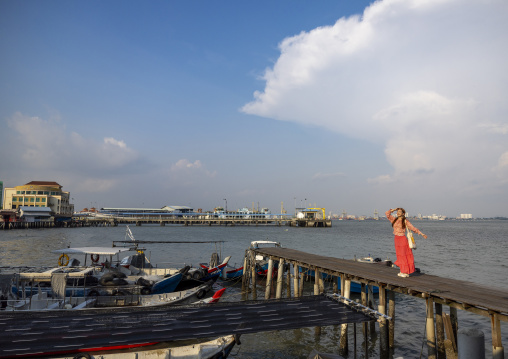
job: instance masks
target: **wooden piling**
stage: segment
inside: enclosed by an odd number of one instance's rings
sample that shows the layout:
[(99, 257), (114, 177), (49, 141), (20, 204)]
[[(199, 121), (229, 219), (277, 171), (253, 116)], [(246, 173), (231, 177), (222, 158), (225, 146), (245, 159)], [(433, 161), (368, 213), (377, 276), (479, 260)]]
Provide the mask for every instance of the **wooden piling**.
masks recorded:
[(268, 264), (268, 269), (266, 283), (265, 295), (265, 299), (270, 299), (271, 293), (271, 289), (273, 273), (273, 260), (270, 256)]
[(277, 281), (276, 298), (279, 299), (282, 297), (283, 276), (284, 259), (281, 258), (279, 261), (277, 274)]
[[(388, 354), (388, 333), (387, 322), (385, 318), (381, 318), (379, 322), (380, 344), (380, 357), (385, 358)], [(379, 286), (379, 295), (378, 312), (386, 315), (386, 290), (384, 286)]]
[(457, 349), (456, 342), (453, 331), (450, 315), (449, 315), (445, 313), (443, 315), (443, 319), (445, 331), (447, 339), (445, 341), (446, 358), (449, 359), (457, 359)]
[(286, 268), (287, 266), (286, 283), (287, 298), (291, 298), (291, 266), (289, 262), (284, 267), (284, 272), (286, 272)]
[(499, 317), (496, 313), (491, 313), (490, 316), (491, 320), (492, 338), (492, 351), (494, 359), (504, 359), (504, 348), (502, 344), (501, 335), (501, 326)]
[(444, 325), (442, 311), (442, 304), (438, 303), (435, 303), (435, 314), (436, 326), (437, 348), (437, 355), (438, 359), (446, 359), (446, 355), (444, 330)]
[[(367, 285), (368, 294), (367, 298), (368, 302), (368, 306), (369, 308), (374, 309), (375, 304), (373, 290), (372, 285)], [(370, 324), (370, 331), (373, 336), (375, 332), (375, 327), (376, 323), (375, 321), (371, 321)]]
[[(319, 295), (320, 293), (320, 284), (321, 272), (318, 271), (317, 268), (315, 268), (314, 273), (315, 274), (314, 279), (314, 295)], [(315, 336), (318, 337), (321, 335), (321, 327), (315, 327)]]
[(300, 275), (297, 263), (295, 261), (293, 264), (294, 280), (293, 278), (294, 297), (299, 297), (299, 279)]
[(434, 317), (434, 313), (433, 304), (434, 302), (432, 298), (426, 298), (426, 327), (427, 345), (428, 359), (436, 359), (436, 343), (435, 332)]
[(395, 295), (394, 291), (390, 290), (388, 290), (388, 301), (389, 299), (388, 308), (388, 314), (391, 318), (391, 319), (388, 324), (389, 324), (388, 336), (389, 348), (394, 348), (395, 344), (394, 334), (395, 330)]
[[(348, 353), (348, 324), (341, 324), (341, 331), (339, 349), (339, 354), (345, 357)], [(350, 297), (351, 280), (343, 275), (341, 277), (341, 286), (342, 296), (349, 299)]]
[(324, 286), (323, 273), (320, 272), (319, 276), (318, 277), (318, 283), (319, 289), (319, 293), (323, 293), (324, 291)]
[(257, 300), (256, 280), (257, 272), (256, 274), (255, 256), (255, 252), (253, 251), (251, 251), (251, 259), (250, 257), (251, 265), (251, 280), (252, 296), (253, 300)]
[(306, 274), (305, 275), (304, 270), (302, 267), (302, 274), (300, 279), (299, 288), (299, 296), (303, 296), (304, 279), (304, 278)]
[(243, 265), (242, 285), (242, 293), (245, 294), (248, 290), (248, 280), (249, 276), (248, 273), (250, 273), (248, 263), (249, 265), (249, 253), (246, 249), (245, 253)]
[(451, 307), (450, 305), (449, 311), (451, 324), (452, 326), (453, 333), (455, 340), (457, 340), (458, 330), (458, 319), (457, 308)]
[[(368, 325), (367, 321), (362, 323), (362, 328), (364, 339), (365, 358), (368, 358)], [(361, 283), (361, 303), (364, 307), (368, 305), (367, 300), (367, 286), (365, 283)]]

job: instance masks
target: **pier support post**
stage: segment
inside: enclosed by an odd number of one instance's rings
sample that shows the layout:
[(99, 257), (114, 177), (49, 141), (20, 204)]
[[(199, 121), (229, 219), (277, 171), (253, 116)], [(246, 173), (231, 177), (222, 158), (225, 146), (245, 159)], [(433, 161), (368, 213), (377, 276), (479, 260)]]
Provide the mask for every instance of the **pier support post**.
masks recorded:
[(279, 299), (280, 299), (282, 295), (283, 277), (284, 259), (281, 258), (279, 261), (277, 273), (277, 281), (276, 298)]
[(294, 286), (294, 297), (299, 297), (299, 279), (300, 275), (298, 267), (299, 266), (295, 263), (293, 263), (294, 279), (293, 288)]
[(504, 348), (502, 344), (501, 333), (501, 327), (500, 320), (497, 314), (491, 312), (490, 316), (491, 320), (492, 336), (492, 351), (494, 359), (504, 359)]
[(255, 252), (253, 251), (251, 251), (251, 256), (250, 260), (251, 264), (251, 273), (252, 297), (255, 300), (257, 300), (256, 279), (256, 275), (257, 275), (256, 271), (255, 260)]
[[(375, 305), (374, 301), (374, 297), (372, 285), (367, 285), (368, 297), (367, 295), (368, 305), (369, 308), (374, 309), (374, 305)], [(370, 324), (370, 329), (371, 335), (374, 335), (375, 333), (375, 327), (376, 323), (375, 321), (371, 321)]]
[(323, 274), (324, 273), (320, 272), (318, 278), (319, 293), (323, 293), (324, 291), (324, 285)]
[(394, 341), (395, 323), (395, 295), (394, 291), (390, 290), (388, 290), (388, 301), (389, 299), (388, 308), (388, 315), (392, 318), (389, 322), (389, 347), (393, 349), (395, 345)]
[(284, 266), (284, 272), (286, 272), (286, 268), (287, 266), (286, 282), (287, 298), (290, 298), (291, 296), (291, 265), (288, 260), (287, 265)]
[[(368, 323), (363, 321), (362, 326), (362, 330), (364, 338), (365, 354), (365, 358), (368, 358)], [(367, 306), (367, 286), (365, 283), (361, 283), (361, 303), (363, 306)]]
[(442, 304), (438, 303), (435, 303), (435, 314), (436, 326), (437, 348), (437, 355), (438, 359), (446, 359), (445, 339), (444, 330), (444, 326), (442, 308)]
[(428, 354), (427, 359), (436, 359), (436, 339), (435, 335), (434, 314), (433, 303), (434, 303), (432, 298), (426, 298), (426, 326), (427, 346)]
[[(380, 342), (380, 358), (388, 358), (388, 333), (387, 322), (385, 318), (381, 318), (379, 322)], [(386, 287), (379, 285), (379, 296), (378, 311), (382, 314), (386, 314)]]
[[(314, 280), (315, 278), (314, 285), (314, 295), (319, 295), (320, 293), (320, 286), (319, 282), (321, 277), (321, 273), (316, 268), (314, 271)], [(318, 337), (321, 335), (321, 327), (315, 327), (315, 336)]]
[(245, 253), (243, 265), (242, 285), (242, 294), (245, 294), (248, 288), (247, 281), (248, 283), (248, 273), (250, 273), (249, 270), (248, 265), (249, 261), (248, 260), (249, 254), (247, 250), (246, 249)]
[[(339, 350), (339, 354), (345, 357), (348, 353), (348, 324), (342, 324), (341, 327), (340, 343)], [(349, 299), (350, 297), (351, 280), (350, 279), (345, 277), (345, 275), (342, 275), (341, 278), (341, 290), (343, 294), (342, 294), (344, 297)]]
[(302, 275), (300, 276), (299, 289), (299, 295), (300, 297), (303, 296), (304, 277), (305, 276), (304, 269), (303, 267), (299, 267), (302, 268)]
[(314, 275), (315, 273), (314, 280), (314, 295), (319, 295), (319, 282), (320, 272), (316, 269), (315, 268)]
[(273, 272), (273, 260), (271, 256), (269, 259), (268, 265), (268, 269), (266, 283), (265, 295), (265, 299), (270, 299), (272, 282)]
[(453, 332), (455, 340), (457, 340), (458, 330), (458, 319), (457, 308), (451, 307), (450, 308), (450, 319)]

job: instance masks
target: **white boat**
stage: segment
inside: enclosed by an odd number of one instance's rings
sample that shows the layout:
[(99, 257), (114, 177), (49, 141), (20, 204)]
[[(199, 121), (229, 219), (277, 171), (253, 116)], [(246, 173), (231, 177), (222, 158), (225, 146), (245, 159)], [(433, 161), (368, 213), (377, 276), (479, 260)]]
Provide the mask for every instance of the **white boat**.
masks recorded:
[(213, 303), (219, 301), (225, 290), (225, 288), (220, 289), (211, 294), (213, 290), (213, 280), (190, 288), (173, 292), (147, 295), (134, 294), (126, 295), (82, 296), (73, 296), (62, 298), (55, 297), (48, 295), (48, 291), (40, 291), (30, 296), (26, 296), (22, 299), (7, 299), (5, 310), (10, 311), (28, 310), (29, 311), (52, 310), (76, 310), (90, 308), (123, 307), (130, 306), (138, 306), (142, 307), (151, 306), (193, 304)]
[(229, 335), (198, 343), (194, 340), (190, 341), (180, 341), (165, 343), (161, 343), (149, 346), (142, 350), (141, 348), (116, 350), (109, 352), (96, 352), (98, 351), (82, 352), (78, 355), (54, 357), (54, 359), (75, 359), (79, 358), (96, 359), (139, 359), (143, 358), (158, 359), (176, 358), (181, 359), (224, 359), (228, 357), (235, 344), (240, 344), (238, 338), (233, 335)]

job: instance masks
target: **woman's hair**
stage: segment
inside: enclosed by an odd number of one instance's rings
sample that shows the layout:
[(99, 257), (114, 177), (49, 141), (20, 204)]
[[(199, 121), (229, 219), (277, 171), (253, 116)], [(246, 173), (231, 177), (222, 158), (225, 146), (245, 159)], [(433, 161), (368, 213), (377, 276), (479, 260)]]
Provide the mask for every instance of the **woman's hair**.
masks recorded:
[[(402, 210), (403, 216), (401, 217), (402, 219), (402, 228), (405, 229), (406, 227), (405, 220), (406, 222), (406, 212), (403, 208), (399, 208), (396, 210)], [(392, 227), (394, 226), (395, 222), (396, 222), (400, 219), (399, 218), (398, 216), (392, 223)]]

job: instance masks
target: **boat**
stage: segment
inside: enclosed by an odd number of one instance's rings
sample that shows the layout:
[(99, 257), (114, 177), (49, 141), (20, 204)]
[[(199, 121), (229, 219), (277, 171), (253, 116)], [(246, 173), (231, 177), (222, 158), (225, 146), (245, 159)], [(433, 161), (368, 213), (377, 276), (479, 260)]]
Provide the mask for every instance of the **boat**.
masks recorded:
[[(189, 301), (158, 301), (146, 302), (141, 305), (87, 306), (91, 301), (98, 303), (105, 297), (92, 298), (75, 307), (70, 302), (62, 306), (56, 305), (52, 308), (4, 310), (0, 312), (0, 358), (27, 357), (52, 357), (74, 353), (102, 352), (112, 350), (143, 347), (167, 341), (195, 338), (210, 338), (207, 331), (203, 332), (198, 325), (190, 324), (195, 329), (179, 330), (182, 325), (184, 329), (192, 314), (210, 311), (209, 305), (218, 301), (224, 292), (224, 288), (215, 293), (213, 297), (200, 300), (189, 305)], [(213, 335), (215, 329), (211, 325), (208, 332)], [(138, 296), (143, 300), (155, 296)], [(188, 295), (185, 299), (190, 300), (193, 295)], [(175, 294), (163, 294), (157, 296), (166, 296)], [(128, 298), (116, 298), (121, 301)], [(222, 346), (224, 350), (229, 346)]]
[(32, 295), (27, 295), (24, 293), (13, 293), (7, 301), (4, 310), (11, 311), (28, 310), (28, 311), (61, 309), (70, 310), (89, 308), (120, 307), (133, 306), (151, 306), (185, 304), (214, 303), (219, 301), (225, 291), (225, 287), (214, 291), (214, 281), (210, 280), (209, 282), (196, 284), (186, 287), (185, 286), (177, 287), (178, 291), (167, 293), (151, 294), (147, 295), (137, 294), (105, 295), (71, 296), (60, 297), (51, 295), (55, 292), (41, 291), (36, 292)]
[[(119, 264), (121, 267), (125, 268), (124, 272), (131, 275), (142, 276), (154, 276), (163, 277), (176, 274), (183, 269), (179, 268), (174, 268), (154, 267), (144, 255), (138, 253), (124, 257)], [(204, 268), (201, 267), (197, 268), (189, 267), (187, 274), (184, 278), (184, 280), (192, 278), (193, 279), (204, 281), (215, 280), (219, 278), (226, 267), (231, 257), (230, 255), (223, 260), (223, 262), (211, 268), (208, 267)]]
[[(268, 264), (269, 258), (262, 255), (256, 254), (255, 259), (256, 273), (260, 276), (267, 276), (268, 268)], [(263, 241), (252, 241), (249, 249), (258, 249), (264, 247), (281, 247), (280, 242), (277, 242), (265, 240)], [(278, 267), (278, 262), (274, 262), (272, 275), (276, 275)]]
[[(244, 268), (243, 266), (238, 268), (231, 266), (227, 265), (223, 271), (223, 275), (221, 277), (222, 280), (234, 280), (242, 277)], [(256, 255), (256, 270), (258, 275), (262, 276), (266, 276), (268, 269), (268, 259), (260, 255)], [(250, 245), (250, 249), (256, 249), (265, 246), (272, 246), (279, 247), (281, 246), (279, 242), (269, 241), (252, 241)], [(210, 265), (205, 263), (200, 263), (200, 267), (209, 271)], [(274, 262), (274, 273), (276, 273), (278, 264)]]
[(120, 349), (108, 351), (98, 350), (100, 351), (83, 351), (76, 355), (68, 356), (58, 356), (53, 359), (76, 359), (80, 358), (93, 359), (128, 359), (151, 358), (155, 359), (178, 358), (220, 359), (226, 359), (229, 355), (236, 344), (240, 344), (239, 336), (231, 335), (216, 338), (212, 340), (200, 341), (196, 343), (196, 340), (184, 340), (172, 342), (159, 343), (141, 348), (129, 349)]
[[(32, 291), (44, 291), (51, 292), (54, 284), (55, 279), (59, 281), (59, 288), (65, 292), (65, 296), (91, 296), (143, 294), (159, 294), (173, 292), (181, 281), (187, 275), (190, 265), (163, 276), (146, 275), (142, 273), (134, 274), (111, 260), (98, 265), (97, 260), (90, 266), (80, 266), (80, 261), (74, 258), (68, 260), (68, 254), (74, 255), (79, 254), (87, 256), (106, 254), (113, 256), (133, 248), (119, 248), (84, 247), (80, 248), (67, 248), (53, 251), (53, 253), (61, 254), (59, 261), (61, 263), (62, 256), (67, 256), (66, 267), (58, 267), (43, 271), (28, 271), (15, 274), (15, 284), (12, 289), (13, 294), (23, 291), (25, 295), (31, 296)], [(139, 257), (145, 255), (137, 253)]]

